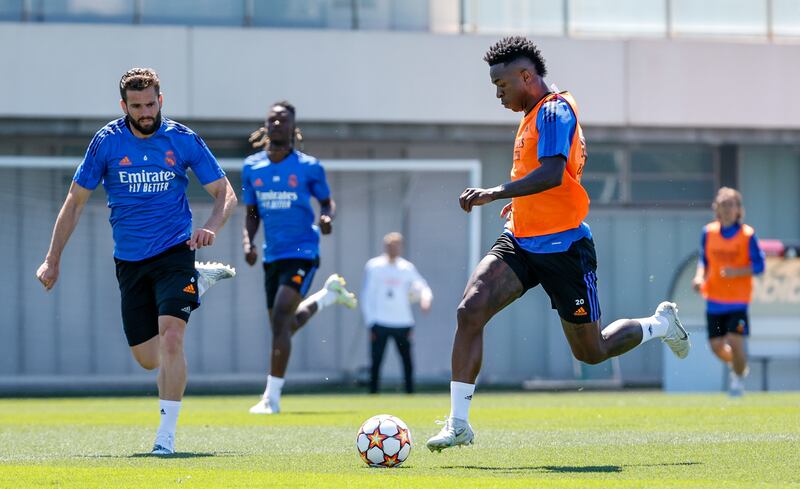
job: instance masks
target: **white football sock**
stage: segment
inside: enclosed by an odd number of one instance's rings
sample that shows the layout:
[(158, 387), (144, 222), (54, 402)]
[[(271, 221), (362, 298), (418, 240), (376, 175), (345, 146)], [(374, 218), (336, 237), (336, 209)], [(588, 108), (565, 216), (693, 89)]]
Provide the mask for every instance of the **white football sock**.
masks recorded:
[(335, 303), (336, 299), (336, 294), (332, 292), (325, 288), (323, 288), (311, 295), (302, 302), (300, 306), (306, 305), (312, 303), (317, 303), (317, 312), (321, 311), (322, 309)]
[(451, 408), (450, 417), (467, 421), (468, 419), (469, 408), (475, 388), (475, 384), (470, 384), (459, 382), (451, 381), (450, 385), (451, 393)]
[(660, 338), (665, 336), (670, 322), (665, 317), (651, 316), (646, 318), (633, 319), (638, 322), (639, 322), (642, 328), (643, 337), (642, 338), (642, 343), (654, 338)]
[(282, 388), (285, 382), (284, 378), (275, 377), (271, 375), (268, 375), (267, 385), (263, 396), (265, 400), (268, 399), (273, 402), (279, 402), (280, 400)]
[(158, 430), (159, 433), (164, 433), (172, 435), (174, 438), (179, 413), (181, 406), (181, 401), (176, 401), (159, 399), (160, 413), (160, 424)]

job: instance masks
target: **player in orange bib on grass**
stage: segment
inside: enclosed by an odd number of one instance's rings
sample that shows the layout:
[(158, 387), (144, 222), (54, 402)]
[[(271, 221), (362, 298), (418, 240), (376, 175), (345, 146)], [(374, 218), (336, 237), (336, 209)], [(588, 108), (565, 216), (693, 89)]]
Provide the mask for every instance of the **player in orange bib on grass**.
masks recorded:
[(729, 390), (730, 396), (737, 397), (744, 393), (743, 379), (748, 373), (745, 339), (749, 334), (748, 306), (752, 296), (752, 276), (762, 273), (764, 269), (764, 256), (760, 250), (754, 229), (743, 223), (744, 213), (741, 194), (733, 188), (721, 187), (712, 206), (717, 219), (704, 227), (697, 269), (693, 282), (694, 289), (702, 294), (707, 302), (707, 320), (709, 341), (713, 352), (731, 368)]
[(474, 435), (468, 420), (468, 412), (482, 360), (483, 330), (489, 319), (528, 290), (541, 284), (561, 318), (562, 326), (575, 358), (593, 365), (624, 353), (653, 338), (661, 338), (679, 358), (685, 358), (690, 348), (688, 336), (678, 320), (676, 304), (663, 301), (652, 316), (639, 319), (620, 319), (602, 329), (597, 289), (595, 248), (589, 226), (583, 221), (589, 211), (589, 198), (580, 181), (586, 160), (586, 150), (575, 101), (571, 94), (549, 89), (543, 79), (547, 72), (544, 60), (538, 48), (525, 37), (513, 36), (498, 41), (484, 56), (497, 97), (505, 108), (524, 114), (516, 136), (510, 182), (491, 188), (468, 188), (460, 196), (459, 203), (465, 212), (498, 199), (513, 199), (500, 213), (507, 218), (506, 228), (470, 277), (457, 312), (457, 327), (452, 354), (451, 412), (441, 431), (427, 441), (428, 449), (435, 450), (473, 443)]

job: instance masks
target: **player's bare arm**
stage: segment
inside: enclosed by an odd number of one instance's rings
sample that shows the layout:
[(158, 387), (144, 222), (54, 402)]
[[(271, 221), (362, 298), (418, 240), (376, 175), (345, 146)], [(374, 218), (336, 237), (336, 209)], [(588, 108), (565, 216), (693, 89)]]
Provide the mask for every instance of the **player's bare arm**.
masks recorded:
[(226, 176), (204, 185), (205, 190), (214, 198), (214, 205), (211, 216), (203, 226), (193, 232), (191, 239), (187, 241), (187, 245), (194, 250), (213, 245), (216, 234), (222, 227), (232, 213), (236, 206), (238, 201), (234, 191)]
[(83, 209), (90, 196), (92, 191), (83, 187), (73, 181), (70, 187), (68, 194), (56, 220), (49, 249), (44, 261), (39, 267), (36, 274), (38, 279), (48, 291), (52, 289), (58, 279), (61, 255), (69, 238), (76, 227)]
[[(470, 212), (473, 206), (478, 206), (486, 204), (498, 199), (518, 197), (539, 193), (561, 185), (566, 164), (566, 160), (561, 156), (544, 157), (540, 161), (541, 166), (521, 179), (503, 184), (499, 186), (487, 189), (477, 188), (468, 188), (460, 195), (459, 204), (464, 211)], [(510, 209), (504, 208), (501, 217), (505, 216)]]
[(702, 261), (698, 261), (696, 272), (694, 278), (693, 276), (692, 285), (693, 289), (697, 292), (700, 292), (702, 285), (705, 281), (705, 268)]
[(332, 233), (332, 222), (335, 217), (336, 204), (332, 198), (328, 198), (320, 201), (320, 213), (319, 226), (322, 234), (326, 235)]
[(257, 205), (247, 205), (243, 235), (243, 249), (246, 261), (251, 267), (256, 263), (258, 255), (254, 240), (260, 224), (260, 217)]

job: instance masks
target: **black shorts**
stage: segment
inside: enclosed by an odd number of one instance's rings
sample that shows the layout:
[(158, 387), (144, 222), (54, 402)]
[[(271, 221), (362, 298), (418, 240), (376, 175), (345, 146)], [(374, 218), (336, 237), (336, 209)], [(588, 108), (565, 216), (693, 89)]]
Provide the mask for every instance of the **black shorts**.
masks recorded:
[(313, 260), (301, 259), (281, 259), (268, 263), (264, 263), (264, 269), (265, 275), (264, 282), (267, 299), (268, 309), (272, 309), (278, 289), (282, 285), (294, 288), (303, 296), (308, 292), (320, 262), (318, 257)]
[(720, 314), (715, 314), (707, 313), (707, 318), (708, 338), (722, 337), (729, 333), (738, 334), (744, 336), (749, 336), (749, 320), (747, 310)]
[(139, 261), (125, 261), (115, 258), (116, 270), (121, 296), (121, 307), (124, 330), (129, 346), (138, 345), (158, 335), (158, 316), (173, 316), (188, 322), (191, 311), (200, 306), (197, 284), (197, 273), (195, 269), (195, 252), (185, 244), (181, 243), (155, 256)]
[(504, 261), (513, 270), (520, 280), (525, 291), (541, 284), (551, 301), (552, 308), (557, 310), (562, 319), (569, 322), (581, 324), (599, 320), (601, 314), (598, 297), (596, 272), (597, 262), (593, 241), (587, 237), (575, 242), (567, 251), (556, 253), (531, 253), (521, 248), (515, 239), (503, 232), (488, 253)]

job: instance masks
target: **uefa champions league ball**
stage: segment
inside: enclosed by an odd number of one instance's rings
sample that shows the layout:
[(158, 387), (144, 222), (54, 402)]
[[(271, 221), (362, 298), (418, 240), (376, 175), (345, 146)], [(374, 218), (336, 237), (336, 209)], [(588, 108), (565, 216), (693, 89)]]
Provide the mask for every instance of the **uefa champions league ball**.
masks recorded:
[(356, 444), (359, 454), (364, 462), (372, 467), (395, 467), (400, 465), (408, 458), (412, 445), (411, 432), (405, 423), (398, 418), (387, 414), (381, 414), (372, 417), (365, 421), (358, 430)]

